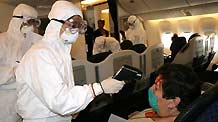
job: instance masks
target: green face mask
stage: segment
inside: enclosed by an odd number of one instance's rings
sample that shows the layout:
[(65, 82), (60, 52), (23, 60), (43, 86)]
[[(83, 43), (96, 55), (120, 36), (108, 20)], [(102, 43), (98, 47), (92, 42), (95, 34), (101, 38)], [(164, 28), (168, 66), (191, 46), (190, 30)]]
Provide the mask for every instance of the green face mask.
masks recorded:
[(152, 89), (150, 87), (148, 91), (149, 102), (150, 106), (154, 109), (154, 111), (158, 112), (159, 110), (157, 100), (157, 98), (154, 93)]

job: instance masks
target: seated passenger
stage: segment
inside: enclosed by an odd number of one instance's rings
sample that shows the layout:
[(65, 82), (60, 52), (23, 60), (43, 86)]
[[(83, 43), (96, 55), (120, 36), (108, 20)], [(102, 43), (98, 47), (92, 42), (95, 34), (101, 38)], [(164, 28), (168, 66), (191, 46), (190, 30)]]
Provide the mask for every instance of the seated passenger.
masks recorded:
[(138, 118), (138, 119), (142, 119), (147, 122), (174, 122), (174, 121), (178, 114), (182, 111), (193, 102), (196, 98), (200, 96), (201, 92), (200, 83), (200, 81), (196, 74), (190, 69), (180, 64), (166, 64), (158, 70), (158, 74), (154, 82), (156, 82), (149, 88), (148, 93), (149, 98), (149, 103), (152, 108), (152, 111), (150, 108), (150, 112), (147, 108), (146, 110), (142, 112), (141, 117), (139, 117), (140, 114), (132, 115), (134, 116), (130, 117), (130, 122), (133, 121)]
[(93, 49), (93, 55), (104, 52), (110, 52), (108, 51), (115, 52), (120, 50), (120, 45), (118, 41), (114, 38), (113, 37), (109, 37), (99, 36), (101, 37), (97, 37), (95, 40), (95, 41)]
[(182, 49), (181, 48), (185, 46), (186, 44), (186, 38), (184, 37), (178, 37), (176, 38), (172, 38), (172, 42), (170, 47), (171, 53), (171, 59), (173, 60), (178, 52)]

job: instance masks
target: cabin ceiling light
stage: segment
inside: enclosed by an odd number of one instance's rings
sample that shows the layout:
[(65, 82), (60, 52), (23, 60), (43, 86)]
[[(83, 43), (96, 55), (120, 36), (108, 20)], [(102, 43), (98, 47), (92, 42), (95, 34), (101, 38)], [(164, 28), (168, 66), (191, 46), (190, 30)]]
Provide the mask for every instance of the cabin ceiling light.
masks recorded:
[(103, 9), (105, 10), (101, 10), (101, 13), (109, 13), (109, 9)]
[(81, 3), (82, 4), (92, 4), (98, 1), (99, 0), (82, 0)]

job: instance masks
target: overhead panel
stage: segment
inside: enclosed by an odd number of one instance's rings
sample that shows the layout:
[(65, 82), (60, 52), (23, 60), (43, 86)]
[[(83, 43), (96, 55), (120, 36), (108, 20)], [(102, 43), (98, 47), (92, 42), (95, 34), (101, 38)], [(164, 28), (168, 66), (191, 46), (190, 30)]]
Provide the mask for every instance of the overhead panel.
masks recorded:
[(151, 11), (161, 10), (170, 9), (182, 7), (184, 7), (188, 6), (187, 2), (184, 0), (144, 0), (144, 1), (151, 9)]
[[(35, 7), (41, 6), (42, 8), (45, 7), (51, 7), (52, 4), (56, 1), (58, 0), (1, 0), (0, 2), (2, 2), (10, 4), (15, 6), (21, 3), (24, 3), (32, 6)], [(66, 0), (69, 1), (73, 1), (73, 3), (77, 1), (77, 2), (80, 0)]]
[(118, 2), (119, 6), (125, 10), (127, 12), (131, 14), (134, 14), (143, 13), (150, 10), (149, 6), (145, 4), (147, 3), (144, 2), (144, 0), (119, 0)]
[(218, 0), (187, 0), (187, 1), (191, 6), (196, 5), (203, 4), (207, 3), (218, 2)]
[(50, 5), (56, 1), (57, 0), (4, 0), (2, 1), (10, 4), (12, 5), (16, 5), (15, 6), (21, 3), (24, 3), (35, 7), (39, 5)]

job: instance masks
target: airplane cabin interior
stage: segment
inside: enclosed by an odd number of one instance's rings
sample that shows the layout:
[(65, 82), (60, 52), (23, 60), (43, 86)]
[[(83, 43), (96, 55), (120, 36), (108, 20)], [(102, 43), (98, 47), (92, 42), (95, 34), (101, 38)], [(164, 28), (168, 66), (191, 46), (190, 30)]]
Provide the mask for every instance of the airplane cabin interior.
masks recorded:
[[(138, 69), (132, 72), (140, 71), (142, 75), (140, 79), (135, 78), (137, 73), (132, 76), (130, 81), (128, 81), (118, 93), (112, 94), (102, 94), (98, 96), (92, 101), (71, 122), (139, 122), (143, 121), (148, 122), (158, 122), (156, 118), (152, 119), (146, 119), (145, 109), (152, 107), (149, 102), (149, 88), (156, 84), (156, 80), (158, 77), (159, 68), (168, 64), (180, 64), (193, 70), (197, 75), (201, 83), (201, 95), (194, 100), (186, 109), (178, 114), (172, 122), (218, 122), (218, 83), (218, 11), (218, 0), (67, 0), (78, 7), (81, 11), (83, 15), (82, 19), (86, 21), (86, 33), (78, 35), (78, 39), (72, 44), (70, 54), (72, 61), (72, 68), (74, 85), (83, 86), (87, 84), (100, 83), (109, 77), (113, 77), (117, 72), (118, 74), (125, 65), (132, 67), (131, 70)], [(52, 21), (47, 18), (53, 4), (58, 0), (0, 0), (0, 16), (1, 20), (0, 29), (0, 35), (8, 31), (9, 25), (11, 21), (13, 12), (17, 5), (23, 3), (34, 7), (37, 11), (41, 24), (35, 32), (39, 34), (41, 40), (45, 33), (47, 25)], [(4, 99), (15, 96), (9, 95), (4, 83), (0, 82), (0, 95)], [(7, 115), (0, 112), (0, 122), (18, 122), (25, 121), (21, 118), (14, 121), (4, 119)], [(13, 70), (5, 72), (4, 65), (4, 60), (0, 58), (2, 70), (1, 77), (10, 74)], [(103, 24), (103, 30), (106, 32), (98, 31), (101, 33), (100, 37), (95, 35), (100, 27), (99, 19)], [(179, 49), (172, 46), (178, 46), (173, 39), (174, 35), (181, 42)], [(5, 110), (1, 109), (9, 103), (3, 103), (0, 99), (0, 109)], [(10, 113), (12, 111), (16, 113), (15, 109), (4, 113)], [(15, 104), (16, 99), (14, 98), (11, 104)], [(148, 115), (154, 114), (149, 109)], [(131, 28), (135, 23), (140, 23), (136, 26)], [(0, 36), (0, 46), (3, 41)], [(16, 61), (19, 65), (22, 59)], [(10, 52), (17, 52), (14, 48)], [(99, 54), (94, 54), (93, 50), (95, 50)], [(1, 56), (6, 54), (2, 51)], [(9, 80), (6, 85), (10, 84)], [(181, 73), (179, 77), (184, 75)], [(177, 52), (173, 53), (174, 49)], [(127, 75), (122, 77), (127, 78)]]

